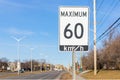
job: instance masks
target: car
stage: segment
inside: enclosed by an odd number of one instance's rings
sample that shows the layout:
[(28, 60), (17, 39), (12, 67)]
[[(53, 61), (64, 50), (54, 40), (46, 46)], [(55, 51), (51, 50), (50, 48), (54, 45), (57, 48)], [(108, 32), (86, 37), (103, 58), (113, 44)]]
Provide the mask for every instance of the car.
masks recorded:
[(19, 73), (24, 73), (25, 72), (24, 69), (18, 70), (21, 72)]

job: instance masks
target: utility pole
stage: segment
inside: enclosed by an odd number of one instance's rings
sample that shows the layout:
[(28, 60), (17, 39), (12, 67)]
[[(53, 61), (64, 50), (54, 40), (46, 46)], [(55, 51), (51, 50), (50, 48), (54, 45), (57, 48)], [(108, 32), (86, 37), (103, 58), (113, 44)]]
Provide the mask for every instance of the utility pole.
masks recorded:
[(97, 59), (96, 46), (96, 0), (93, 0), (93, 10), (94, 10), (93, 14), (94, 18), (93, 17), (94, 21), (94, 75), (96, 75), (97, 71), (97, 61), (96, 57)]
[(23, 38), (24, 40), (24, 37), (18, 38), (17, 38), (13, 36), (10, 38), (12, 38), (17, 41), (17, 50), (18, 60), (17, 65), (18, 75), (20, 75), (20, 71), (19, 70), (21, 69), (20, 56), (20, 42)]

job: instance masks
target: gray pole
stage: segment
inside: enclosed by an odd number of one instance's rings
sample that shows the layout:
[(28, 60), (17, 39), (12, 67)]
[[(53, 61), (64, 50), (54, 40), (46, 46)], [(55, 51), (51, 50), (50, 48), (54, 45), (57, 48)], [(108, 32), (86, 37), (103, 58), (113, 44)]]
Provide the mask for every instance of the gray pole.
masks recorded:
[(96, 75), (97, 71), (97, 61), (96, 56), (97, 58), (96, 47), (96, 0), (94, 0), (93, 4), (94, 12), (93, 11), (94, 19), (94, 75)]
[(83, 69), (82, 64), (82, 52), (81, 50), (80, 57), (80, 67), (81, 73)]
[(76, 74), (75, 67), (75, 54), (73, 49), (72, 56), (72, 70), (73, 80), (77, 79), (76, 78)]
[(32, 54), (33, 48), (30, 48), (31, 54), (31, 74), (32, 72), (32, 67), (33, 69), (32, 62)]
[[(40, 58), (40, 73), (42, 70), (42, 62)], [(41, 53), (40, 56), (41, 58)]]
[(17, 41), (18, 45), (17, 50), (18, 58), (17, 67), (18, 71), (18, 75), (20, 75), (20, 70), (19, 72), (20, 68), (20, 57), (19, 48), (20, 50), (19, 44), (20, 40)]
[(20, 58), (20, 44), (19, 44), (22, 39), (26, 37), (17, 38), (13, 36), (10, 37), (16, 40), (18, 45), (17, 48), (18, 61), (17, 64), (18, 74), (19, 76), (20, 72), (19, 70), (21, 69)]

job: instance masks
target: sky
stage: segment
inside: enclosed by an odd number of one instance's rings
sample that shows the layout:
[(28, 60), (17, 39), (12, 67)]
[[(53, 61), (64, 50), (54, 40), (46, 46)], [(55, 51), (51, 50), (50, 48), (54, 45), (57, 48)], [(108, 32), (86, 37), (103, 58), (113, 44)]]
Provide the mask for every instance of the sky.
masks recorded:
[[(94, 47), (93, 46), (93, 0), (0, 0), (0, 58), (5, 57), (9, 59), (11, 61), (17, 60), (17, 41), (13, 39), (13, 36), (19, 38), (24, 37), (20, 42), (20, 60), (22, 61), (26, 60), (30, 60), (30, 52), (31, 52), (30, 48), (34, 48), (32, 52), (32, 58), (38, 60), (42, 59), (46, 59), (48, 63), (57, 64), (62, 64), (66, 66), (67, 66), (72, 63), (72, 59), (71, 52), (63, 52), (59, 51), (59, 32), (59, 13), (58, 15), (59, 6), (88, 6), (90, 10), (89, 23), (89, 50)], [(120, 0), (98, 0), (96, 1), (97, 21), (97, 37), (99, 37), (112, 23), (120, 17)], [(76, 52), (76, 56), (79, 61), (80, 53), (80, 52)], [(101, 46), (102, 41), (98, 42), (100, 43), (97, 43), (97, 47)], [(88, 52), (84, 52), (85, 55)]]

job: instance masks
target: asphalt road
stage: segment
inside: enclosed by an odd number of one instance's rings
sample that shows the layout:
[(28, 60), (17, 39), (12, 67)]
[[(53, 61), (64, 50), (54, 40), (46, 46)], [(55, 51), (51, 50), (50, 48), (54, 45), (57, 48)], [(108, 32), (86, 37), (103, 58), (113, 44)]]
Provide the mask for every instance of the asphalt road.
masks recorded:
[(37, 79), (41, 80), (48, 79), (53, 79), (51, 80), (56, 79), (60, 76), (61, 73), (62, 75), (63, 71), (49, 71), (51, 72), (46, 72), (35, 74), (33, 74), (21, 76), (10, 77), (4, 78), (7, 79)]

